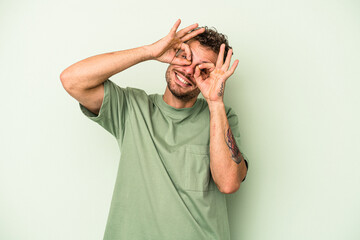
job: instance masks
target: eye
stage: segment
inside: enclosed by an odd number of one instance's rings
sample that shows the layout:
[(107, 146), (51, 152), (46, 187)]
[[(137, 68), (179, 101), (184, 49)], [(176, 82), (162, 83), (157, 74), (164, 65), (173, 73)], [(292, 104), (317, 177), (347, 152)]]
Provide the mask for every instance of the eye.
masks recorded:
[(207, 74), (208, 73), (208, 69), (201, 69), (201, 73)]
[(185, 59), (187, 58), (186, 55), (183, 54), (181, 57)]

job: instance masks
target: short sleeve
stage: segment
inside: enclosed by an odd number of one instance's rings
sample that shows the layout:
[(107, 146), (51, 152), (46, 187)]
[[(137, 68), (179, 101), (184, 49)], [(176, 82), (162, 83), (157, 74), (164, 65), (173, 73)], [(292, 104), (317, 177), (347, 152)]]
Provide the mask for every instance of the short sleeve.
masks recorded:
[[(240, 130), (238, 124), (238, 118), (236, 114), (231, 108), (227, 108), (227, 110), (226, 112), (228, 120), (231, 130), (236, 142), (239, 149), (244, 159), (247, 170), (248, 168), (248, 159), (242, 150), (241, 145)], [(246, 177), (246, 175), (243, 180), (244, 181)]]
[(102, 104), (98, 115), (93, 113), (81, 104), (79, 103), (81, 111), (90, 119), (100, 125), (110, 133), (118, 139), (122, 138), (124, 132), (127, 112), (127, 93), (126, 89), (120, 87), (109, 79), (104, 82), (104, 96)]

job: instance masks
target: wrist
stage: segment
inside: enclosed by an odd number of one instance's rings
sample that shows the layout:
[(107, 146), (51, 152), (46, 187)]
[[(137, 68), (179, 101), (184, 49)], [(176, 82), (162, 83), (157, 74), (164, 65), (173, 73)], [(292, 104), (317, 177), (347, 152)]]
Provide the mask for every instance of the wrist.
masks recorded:
[(152, 45), (146, 45), (142, 47), (142, 50), (144, 54), (144, 60), (154, 60), (156, 58), (153, 53), (151, 46)]
[(221, 111), (225, 109), (225, 105), (224, 105), (223, 101), (207, 101), (210, 113), (211, 112), (213, 112), (221, 110)]

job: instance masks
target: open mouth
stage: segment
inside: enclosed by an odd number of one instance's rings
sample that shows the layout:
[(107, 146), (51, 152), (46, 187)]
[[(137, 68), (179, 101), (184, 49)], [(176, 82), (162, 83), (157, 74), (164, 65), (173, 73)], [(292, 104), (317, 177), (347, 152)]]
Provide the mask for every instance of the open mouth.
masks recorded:
[(175, 71), (175, 75), (178, 81), (187, 86), (191, 86), (192, 84), (188, 82), (188, 79), (184, 78), (186, 77), (181, 76), (177, 73)]

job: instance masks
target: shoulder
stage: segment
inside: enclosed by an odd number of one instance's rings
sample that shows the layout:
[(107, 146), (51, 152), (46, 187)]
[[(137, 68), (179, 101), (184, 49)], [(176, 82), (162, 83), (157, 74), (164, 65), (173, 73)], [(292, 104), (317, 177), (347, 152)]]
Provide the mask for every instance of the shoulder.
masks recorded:
[(145, 96), (149, 96), (146, 92), (145, 90), (137, 88), (129, 87), (124, 88), (132, 94), (135, 95)]
[(153, 103), (153, 101), (151, 97), (145, 90), (137, 88), (130, 87), (126, 87), (125, 90), (127, 93), (127, 99), (129, 104), (135, 107), (136, 106), (138, 106), (140, 108), (146, 108), (148, 105)]
[(127, 105), (128, 109), (135, 108), (143, 108), (141, 107), (146, 106), (152, 101), (147, 93), (142, 89), (131, 87), (122, 87), (110, 80), (107, 80), (104, 85), (105, 89), (105, 94), (110, 96), (109, 97), (110, 101), (118, 101), (122, 102)]

